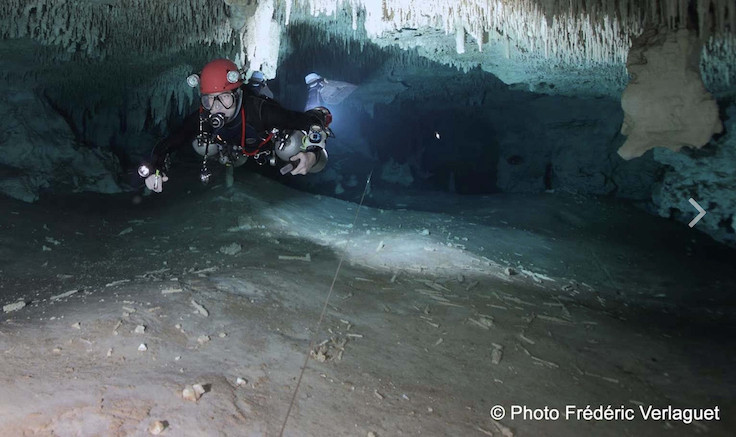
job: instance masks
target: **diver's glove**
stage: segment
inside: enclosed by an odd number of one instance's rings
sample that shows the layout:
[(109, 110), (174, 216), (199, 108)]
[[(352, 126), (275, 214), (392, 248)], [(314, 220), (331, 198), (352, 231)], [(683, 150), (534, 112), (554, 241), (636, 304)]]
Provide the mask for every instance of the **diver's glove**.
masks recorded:
[(156, 173), (150, 175), (145, 179), (145, 183), (148, 189), (158, 193), (162, 192), (163, 184), (164, 182), (168, 181), (168, 177), (164, 174), (163, 174), (158, 171), (154, 172)]

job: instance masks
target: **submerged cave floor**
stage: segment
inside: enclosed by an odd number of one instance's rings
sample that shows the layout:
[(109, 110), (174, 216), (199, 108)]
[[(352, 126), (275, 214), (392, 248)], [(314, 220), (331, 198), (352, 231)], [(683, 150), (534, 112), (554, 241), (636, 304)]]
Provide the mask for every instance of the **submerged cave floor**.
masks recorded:
[[(31, 205), (0, 197), (0, 301), (4, 306), (23, 299), (27, 306), (0, 315), (0, 379), (0, 435), (148, 435), (148, 427), (157, 420), (169, 425), (162, 435), (278, 436), (313, 336), (315, 344), (284, 434), (298, 436), (493, 435), (512, 436), (730, 435), (736, 424), (736, 342), (734, 332), (735, 253), (687, 226), (651, 216), (620, 201), (565, 195), (448, 196), (373, 192), (366, 202), (383, 208), (363, 206), (355, 220), (356, 204), (294, 191), (254, 174), (239, 174), (234, 188), (186, 186), (182, 180), (167, 183), (165, 193), (143, 197), (88, 195), (48, 198)], [(720, 421), (641, 420), (639, 406), (659, 408), (720, 408)], [(636, 409), (634, 421), (564, 420), (567, 405)], [(489, 410), (496, 405), (559, 409), (559, 420), (490, 419)], [(206, 391), (197, 402), (182, 399), (183, 388), (201, 383)], [(320, 330), (315, 332), (334, 275), (344, 256)]]

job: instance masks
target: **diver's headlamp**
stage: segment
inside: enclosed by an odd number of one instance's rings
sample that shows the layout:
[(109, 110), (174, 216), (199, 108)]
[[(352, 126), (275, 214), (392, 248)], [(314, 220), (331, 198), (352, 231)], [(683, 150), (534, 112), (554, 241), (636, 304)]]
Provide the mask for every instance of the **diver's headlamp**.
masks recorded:
[(151, 170), (149, 166), (147, 164), (143, 164), (138, 167), (138, 173), (141, 178), (146, 178), (151, 175)]

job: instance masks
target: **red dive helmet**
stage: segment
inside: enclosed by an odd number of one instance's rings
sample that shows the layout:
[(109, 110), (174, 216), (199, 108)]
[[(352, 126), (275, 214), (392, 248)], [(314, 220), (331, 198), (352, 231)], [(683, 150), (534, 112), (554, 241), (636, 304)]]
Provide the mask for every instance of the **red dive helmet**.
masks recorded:
[(188, 84), (193, 87), (199, 86), (201, 94), (214, 94), (238, 89), (243, 84), (242, 76), (235, 63), (227, 59), (215, 59), (204, 66), (199, 76), (195, 75), (191, 75), (187, 79)]

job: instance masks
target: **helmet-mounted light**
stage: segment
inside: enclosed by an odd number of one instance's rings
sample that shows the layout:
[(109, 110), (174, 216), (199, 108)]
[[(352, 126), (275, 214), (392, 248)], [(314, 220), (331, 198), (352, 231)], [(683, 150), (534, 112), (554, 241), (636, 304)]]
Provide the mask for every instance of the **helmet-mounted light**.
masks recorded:
[(240, 81), (241, 75), (239, 71), (228, 71), (227, 74), (227, 81), (230, 83), (236, 83)]
[(195, 74), (192, 74), (188, 76), (186, 80), (188, 85), (193, 88), (199, 87), (200, 81), (199, 75)]

